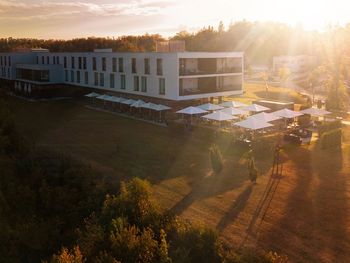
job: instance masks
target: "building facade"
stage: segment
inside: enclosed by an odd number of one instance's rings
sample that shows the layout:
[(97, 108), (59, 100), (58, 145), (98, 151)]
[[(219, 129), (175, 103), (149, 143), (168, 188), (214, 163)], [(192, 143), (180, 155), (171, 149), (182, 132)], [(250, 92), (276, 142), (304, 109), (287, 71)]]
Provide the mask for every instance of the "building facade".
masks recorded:
[(243, 75), (244, 61), (242, 52), (157, 52), (127, 53), (115, 53), (108, 49), (98, 50), (91, 52), (67, 53), (55, 53), (40, 49), (35, 49), (30, 52), (16, 53), (0, 53), (0, 78), (12, 81), (14, 89), (30, 95), (34, 89), (45, 87), (49, 88), (54, 85), (74, 86), (97, 89), (103, 91), (114, 92), (178, 101), (243, 94)]

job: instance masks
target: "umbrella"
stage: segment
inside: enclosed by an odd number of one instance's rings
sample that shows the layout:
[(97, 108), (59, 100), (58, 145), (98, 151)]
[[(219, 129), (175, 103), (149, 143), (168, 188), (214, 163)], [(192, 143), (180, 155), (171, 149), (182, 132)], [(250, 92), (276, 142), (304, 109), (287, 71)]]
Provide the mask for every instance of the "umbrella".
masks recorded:
[(235, 108), (238, 107), (244, 107), (249, 105), (236, 101), (228, 101), (224, 102), (218, 105), (225, 107), (231, 107)]
[(226, 108), (219, 111), (232, 115), (244, 115), (248, 113), (248, 112), (237, 108), (229, 107), (230, 108)]
[(217, 111), (213, 113), (212, 113), (202, 116), (202, 118), (204, 118), (219, 121), (225, 121), (235, 119), (237, 119), (237, 117), (231, 115), (221, 111)]
[(177, 113), (187, 114), (191, 115), (198, 114), (207, 113), (208, 111), (202, 109), (197, 107), (193, 107), (192, 106), (185, 108), (176, 112)]
[(283, 118), (278, 116), (277, 116), (271, 113), (268, 113), (263, 112), (256, 114), (249, 117), (250, 118), (254, 118), (265, 121), (266, 122), (268, 122), (276, 120)]
[(258, 112), (270, 110), (271, 109), (257, 104), (251, 104), (251, 105), (243, 107), (241, 109), (246, 111), (253, 112)]
[(93, 92), (85, 95), (84, 96), (93, 98), (94, 97), (98, 97), (102, 95), (94, 92)]
[(132, 107), (139, 108), (146, 103), (142, 100), (138, 100), (133, 103), (129, 105)]
[(136, 101), (132, 99), (127, 99), (125, 100), (120, 101), (121, 104), (131, 105), (132, 104)]
[(288, 119), (289, 118), (293, 118), (303, 115), (303, 113), (291, 110), (284, 108), (286, 109), (279, 110), (272, 113), (273, 115), (281, 117)]
[(321, 116), (326, 115), (332, 113), (323, 109), (313, 108), (308, 108), (310, 109), (306, 109), (299, 112), (306, 114), (307, 114), (318, 117)]
[(255, 130), (261, 129), (273, 126), (273, 125), (269, 123), (259, 119), (255, 118), (247, 118), (246, 120), (234, 123), (234, 125), (248, 129)]
[(209, 103), (205, 104), (203, 104), (199, 106), (196, 106), (199, 108), (203, 110), (210, 111), (219, 110), (224, 108), (224, 107), (217, 105)]
[(156, 111), (163, 111), (171, 109), (171, 108), (165, 105), (159, 104), (154, 108)]
[(157, 104), (156, 104), (149, 102), (148, 103), (144, 103), (144, 104), (140, 106), (143, 108), (144, 108), (152, 110), (156, 110)]

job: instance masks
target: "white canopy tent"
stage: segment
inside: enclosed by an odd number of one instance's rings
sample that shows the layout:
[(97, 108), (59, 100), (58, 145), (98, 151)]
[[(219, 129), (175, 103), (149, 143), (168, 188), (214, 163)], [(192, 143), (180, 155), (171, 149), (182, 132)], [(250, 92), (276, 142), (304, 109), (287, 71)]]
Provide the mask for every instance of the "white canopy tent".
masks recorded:
[(226, 108), (219, 111), (222, 112), (232, 115), (246, 115), (250, 112), (248, 112), (237, 108), (230, 107)]
[(159, 104), (157, 104), (155, 108), (156, 111), (163, 111), (171, 109), (172, 108), (165, 105)]
[(303, 113), (291, 110), (284, 108), (286, 109), (279, 110), (271, 113), (273, 114), (273, 115), (288, 119), (295, 118), (299, 116), (303, 115)]
[(323, 116), (332, 113), (328, 111), (323, 109), (313, 108), (309, 108), (301, 111), (299, 112), (306, 114), (307, 114), (318, 117), (322, 117)]
[(146, 103), (145, 102), (142, 106), (141, 104), (141, 108), (144, 108), (152, 110), (156, 110), (157, 106), (158, 105), (150, 102)]
[(134, 103), (136, 101), (132, 99), (126, 99), (119, 102), (122, 104), (129, 105), (130, 105)]
[(209, 111), (205, 110), (201, 109), (201, 108), (191, 106), (186, 108), (185, 108), (176, 112), (177, 113), (185, 114), (189, 115), (193, 115), (206, 113)]
[(105, 94), (103, 95), (97, 96), (96, 99), (105, 100), (111, 97), (112, 96), (106, 95)]
[(92, 98), (101, 96), (102, 95), (94, 92), (90, 93), (83, 96), (88, 97)]
[(224, 107), (217, 105), (209, 103), (205, 104), (204, 104), (197, 106), (197, 107), (203, 110), (210, 111), (214, 111), (219, 110), (224, 108)]
[(138, 100), (133, 103), (129, 105), (132, 107), (138, 108), (143, 107), (141, 106), (145, 104), (145, 102), (143, 100)]
[(271, 113), (260, 112), (260, 113), (253, 115), (247, 118), (254, 118), (267, 122), (278, 120), (283, 118), (282, 117), (277, 116)]
[(213, 113), (212, 113), (202, 116), (202, 118), (204, 118), (217, 121), (226, 121), (230, 120), (237, 119), (237, 117), (231, 115), (223, 112), (221, 111), (217, 111)]
[(269, 123), (262, 120), (260, 120), (256, 118), (247, 118), (246, 120), (234, 123), (234, 125), (248, 129), (252, 130), (256, 130), (266, 128), (273, 126), (273, 125)]
[(251, 104), (251, 105), (243, 107), (241, 109), (246, 111), (253, 112), (260, 112), (270, 110), (270, 108), (256, 104)]
[(219, 105), (223, 107), (233, 107), (231, 108), (244, 107), (249, 105), (236, 101), (227, 101), (225, 102), (224, 102), (220, 104)]

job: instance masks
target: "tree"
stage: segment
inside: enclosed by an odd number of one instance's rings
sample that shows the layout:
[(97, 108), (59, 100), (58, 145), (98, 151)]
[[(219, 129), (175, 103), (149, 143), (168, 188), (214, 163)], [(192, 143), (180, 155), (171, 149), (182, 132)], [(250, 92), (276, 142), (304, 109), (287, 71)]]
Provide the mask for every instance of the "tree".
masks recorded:
[(70, 251), (66, 248), (62, 248), (60, 254), (56, 255), (55, 254), (50, 262), (51, 263), (82, 263), (84, 262), (83, 257), (80, 251), (79, 247), (74, 247), (74, 249)]
[(266, 71), (265, 71), (261, 73), (261, 79), (265, 82), (265, 86), (266, 98), (268, 98), (269, 87), (268, 82), (268, 81), (270, 77), (270, 73)]
[(283, 82), (284, 84), (285, 85), (291, 74), (290, 69), (287, 67), (281, 67), (278, 72), (279, 77), (282, 83)]
[(253, 184), (254, 183), (255, 183), (257, 179), (258, 174), (258, 170), (256, 169), (254, 157), (252, 155), (248, 161), (248, 168), (249, 178)]
[(212, 165), (213, 171), (218, 174), (219, 173), (220, 173), (223, 167), (223, 164), (222, 157), (221, 153), (219, 149), (216, 145), (213, 145), (210, 149), (209, 151), (211, 163)]

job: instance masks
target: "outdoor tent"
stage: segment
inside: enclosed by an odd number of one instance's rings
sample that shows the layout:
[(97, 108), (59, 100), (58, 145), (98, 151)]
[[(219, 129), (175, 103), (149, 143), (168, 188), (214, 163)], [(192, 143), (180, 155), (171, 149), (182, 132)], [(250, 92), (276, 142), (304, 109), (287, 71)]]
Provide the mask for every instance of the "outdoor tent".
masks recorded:
[(171, 109), (171, 108), (165, 105), (159, 104), (157, 104), (154, 109), (157, 111), (163, 111)]
[(234, 107), (232, 108), (243, 107), (247, 106), (249, 105), (236, 101), (228, 101), (224, 102), (218, 105), (225, 107)]
[(105, 100), (111, 96), (108, 95), (99, 95), (101, 96), (97, 96), (96, 99)]
[(199, 108), (203, 110), (210, 111), (219, 110), (224, 108), (224, 107), (217, 105), (209, 103), (205, 104), (203, 104), (199, 106), (196, 106)]
[(192, 106), (185, 108), (176, 112), (177, 113), (179, 113), (191, 115), (200, 114), (207, 113), (208, 111), (202, 109), (197, 107), (193, 107)]
[(94, 92), (90, 93), (83, 96), (88, 97), (92, 98), (101, 96), (102, 95)]
[(202, 116), (202, 118), (204, 118), (217, 121), (224, 121), (236, 119), (238, 118), (236, 117), (221, 111), (217, 111), (213, 113), (212, 113)]
[(252, 130), (256, 130), (265, 128), (273, 126), (273, 125), (267, 122), (260, 120), (256, 118), (248, 118), (246, 120), (234, 123), (234, 125), (248, 129)]
[(253, 112), (260, 112), (270, 110), (270, 108), (266, 107), (256, 104), (251, 104), (251, 105), (243, 107), (241, 109), (246, 111)]
[(133, 103), (129, 105), (132, 107), (139, 108), (146, 103), (142, 100), (138, 100)]
[(257, 114), (256, 114), (249, 117), (247, 118), (255, 118), (259, 120), (261, 120), (265, 122), (268, 122), (277, 120), (283, 118), (278, 116), (277, 116), (271, 113), (268, 113), (262, 112)]
[(273, 114), (273, 115), (281, 117), (286, 118), (286, 119), (293, 118), (303, 115), (303, 113), (287, 109), (281, 109), (283, 110), (279, 110), (271, 113)]
[(300, 111), (301, 113), (308, 114), (314, 116), (319, 117), (332, 113), (323, 109), (313, 108), (309, 108), (301, 111)]
[(219, 111), (222, 112), (232, 115), (244, 115), (248, 114), (248, 112), (237, 108), (229, 107), (221, 110)]
[(121, 104), (130, 105), (134, 103), (136, 101), (132, 99), (127, 99), (125, 100), (124, 100), (120, 102)]

